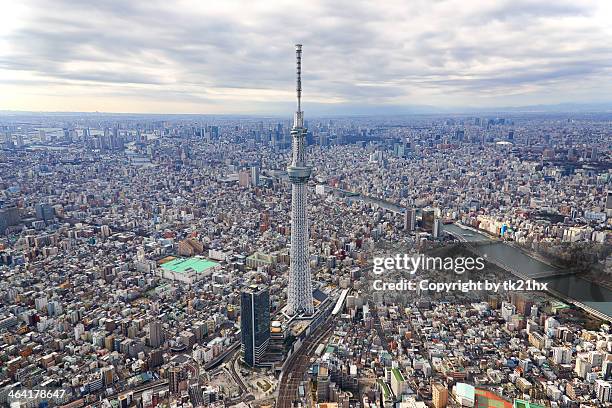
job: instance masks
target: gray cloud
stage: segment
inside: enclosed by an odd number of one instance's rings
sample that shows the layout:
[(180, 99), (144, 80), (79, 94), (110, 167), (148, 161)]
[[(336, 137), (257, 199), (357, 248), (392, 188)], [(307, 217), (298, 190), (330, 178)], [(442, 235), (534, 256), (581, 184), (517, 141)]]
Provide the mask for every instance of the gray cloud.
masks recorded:
[[(580, 2), (558, 1), (553, 4), (523, 0), (493, 2), (425, 1), (353, 1), (286, 3), (228, 1), (203, 6), (209, 2), (182, 3), (174, 5), (159, 1), (60, 1), (29, 1), (19, 23), (4, 36), (5, 47), (0, 46), (0, 70), (14, 80), (0, 80), (0, 86), (13, 85), (12, 92), (47, 87), (62, 97), (68, 99), (81, 84), (89, 99), (120, 97), (128, 101), (155, 98), (158, 105), (165, 99), (198, 109), (198, 104), (214, 106), (216, 110), (269, 111), (290, 101), (294, 78), (292, 43), (304, 43), (304, 86), (306, 103), (357, 105), (361, 106), (427, 104), (459, 106), (465, 103), (505, 105), (506, 95), (521, 93), (522, 99), (513, 98), (512, 103), (539, 103), (604, 100), (611, 89), (612, 35), (600, 12), (606, 1)], [(577, 82), (583, 87), (601, 90), (589, 96), (574, 89)]]

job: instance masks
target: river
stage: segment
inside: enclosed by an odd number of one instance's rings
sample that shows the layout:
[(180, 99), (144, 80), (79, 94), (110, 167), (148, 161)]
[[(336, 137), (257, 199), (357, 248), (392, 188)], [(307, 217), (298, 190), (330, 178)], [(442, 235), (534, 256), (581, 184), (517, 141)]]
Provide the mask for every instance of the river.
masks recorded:
[[(564, 274), (564, 271), (549, 265), (529, 255), (518, 248), (502, 242), (498, 242), (477, 231), (464, 229), (455, 224), (446, 224), (443, 229), (452, 234), (462, 236), (467, 242), (481, 242), (485, 241), (491, 243), (477, 249), (498, 262), (520, 272), (527, 277), (536, 276), (548, 272), (559, 271), (560, 276), (551, 276), (544, 278), (534, 278), (539, 281), (548, 283), (548, 288), (571, 301), (579, 302), (607, 317), (609, 321), (612, 317), (612, 290), (574, 275)], [(403, 213), (405, 208), (385, 200), (370, 197), (344, 190), (332, 188), (336, 193), (349, 194), (348, 202), (359, 201), (377, 205), (389, 211)]]
[[(497, 261), (502, 264), (507, 265), (527, 276), (536, 276), (545, 272), (556, 271), (563, 274), (561, 269), (551, 266), (530, 256), (518, 248), (514, 247), (502, 242), (496, 242), (484, 234), (471, 230), (464, 229), (454, 224), (444, 225), (445, 230), (454, 235), (459, 235), (469, 242), (491, 242), (485, 246), (475, 247), (478, 251)], [(608, 316), (612, 316), (612, 290), (574, 275), (563, 275), (535, 279), (542, 282), (547, 282), (549, 288), (570, 299), (580, 302), (593, 309)]]

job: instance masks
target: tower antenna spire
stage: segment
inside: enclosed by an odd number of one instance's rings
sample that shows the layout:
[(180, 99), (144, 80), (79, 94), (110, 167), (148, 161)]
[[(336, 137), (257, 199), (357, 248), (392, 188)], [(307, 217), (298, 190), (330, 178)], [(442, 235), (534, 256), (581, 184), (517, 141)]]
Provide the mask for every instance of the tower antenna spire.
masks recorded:
[(302, 90), (301, 85), (301, 67), (302, 45), (300, 44), (295, 44), (296, 56), (296, 83), (297, 105), (297, 109), (296, 114), (294, 120), (294, 127), (299, 128), (303, 127), (303, 113), (301, 110), (301, 94)]

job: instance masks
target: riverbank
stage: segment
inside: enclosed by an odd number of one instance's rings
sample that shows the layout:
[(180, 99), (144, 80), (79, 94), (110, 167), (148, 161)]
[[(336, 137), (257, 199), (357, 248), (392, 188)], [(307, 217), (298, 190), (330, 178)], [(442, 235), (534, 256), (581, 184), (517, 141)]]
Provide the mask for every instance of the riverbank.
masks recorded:
[[(549, 287), (548, 293), (566, 302), (574, 305), (603, 320), (611, 320), (612, 312), (612, 291), (605, 286), (581, 278), (547, 262), (543, 261), (532, 256), (518, 247), (510, 245), (496, 238), (470, 227), (454, 224), (449, 224), (444, 226), (445, 231), (467, 243), (492, 242), (488, 245), (478, 248), (486, 251), (492, 262), (520, 277), (536, 277), (537, 281), (547, 282)], [(551, 275), (543, 278), (537, 278), (538, 274), (548, 273)]]
[[(521, 245), (513, 241), (503, 240), (496, 236), (489, 233), (489, 232), (472, 227), (457, 223), (453, 224), (460, 228), (471, 231), (477, 234), (487, 237), (490, 241), (501, 242), (512, 247), (541, 262), (555, 269), (564, 269), (566, 266), (554, 261), (549, 257), (543, 255), (539, 252)], [(589, 272), (580, 275), (581, 278), (589, 282), (606, 288), (607, 289), (612, 290), (612, 276), (607, 276), (600, 274), (599, 278), (595, 278), (598, 275)]]

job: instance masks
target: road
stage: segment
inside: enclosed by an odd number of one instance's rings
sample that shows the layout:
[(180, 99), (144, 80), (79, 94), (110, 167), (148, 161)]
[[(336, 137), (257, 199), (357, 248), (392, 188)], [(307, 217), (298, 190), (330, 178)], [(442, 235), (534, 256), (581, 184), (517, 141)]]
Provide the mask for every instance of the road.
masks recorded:
[(389, 344), (387, 340), (386, 336), (383, 330), (380, 318), (378, 314), (378, 309), (372, 300), (370, 298), (369, 302), (370, 310), (374, 322), (374, 327), (377, 332), (378, 336), (380, 339), (384, 350), (390, 353)]
[(239, 348), (233, 356), (228, 362), (225, 366), (229, 366), (227, 370), (236, 384), (238, 385), (241, 390), (241, 394), (239, 398), (232, 399), (228, 401), (231, 405), (236, 405), (242, 402), (248, 402), (254, 400), (254, 396), (250, 394), (246, 385), (239, 374), (236, 370), (237, 359), (240, 357)]
[(210, 370), (214, 368), (224, 362), (226, 362), (228, 357), (233, 357), (234, 353), (240, 348), (240, 342), (238, 341), (227, 347), (229, 348), (214, 359), (209, 362), (205, 364), (204, 369), (206, 370)]

